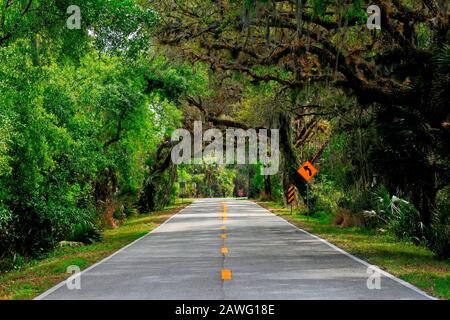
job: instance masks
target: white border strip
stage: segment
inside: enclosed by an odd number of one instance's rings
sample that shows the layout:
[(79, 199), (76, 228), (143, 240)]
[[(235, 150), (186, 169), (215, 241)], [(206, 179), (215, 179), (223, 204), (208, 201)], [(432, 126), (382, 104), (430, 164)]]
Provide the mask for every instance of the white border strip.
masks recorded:
[[(196, 200), (189, 205), (173, 215), (159, 226), (148, 233), (137, 239), (125, 246), (120, 249), (109, 256), (94, 264), (80, 272), (80, 276), (88, 271), (93, 269), (99, 265), (109, 260), (116, 255), (120, 253), (141, 240), (147, 237), (157, 230), (163, 226), (175, 217), (187, 209), (196, 202)], [(62, 287), (66, 284), (67, 278), (58, 284), (33, 299), (34, 300), (41, 300), (53, 293)]]
[[(273, 213), (269, 210), (252, 201), (250, 201), (257, 205), (271, 214), (279, 218), (296, 229), (324, 243), (333, 249), (346, 256), (368, 267), (372, 267), (374, 266), (363, 260), (355, 256), (332, 244), (326, 240), (308, 232), (298, 227), (285, 219), (281, 216), (277, 215)], [(439, 300), (439, 299), (431, 296), (426, 293), (413, 285), (403, 280), (398, 278), (391, 274), (377, 267), (378, 271), (383, 275), (388, 278), (397, 282), (404, 286), (429, 299), (434, 300)]]

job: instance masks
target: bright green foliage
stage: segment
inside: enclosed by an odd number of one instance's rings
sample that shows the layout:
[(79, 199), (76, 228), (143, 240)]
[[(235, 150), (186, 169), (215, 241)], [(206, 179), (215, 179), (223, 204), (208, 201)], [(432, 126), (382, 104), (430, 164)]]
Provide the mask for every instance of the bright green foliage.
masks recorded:
[[(61, 61), (65, 61), (83, 56), (86, 50), (93, 46), (101, 52), (106, 52), (110, 54), (121, 55), (134, 58), (141, 52), (147, 50), (151, 43), (150, 38), (158, 21), (157, 15), (151, 10), (138, 6), (134, 0), (119, 0), (115, 1), (105, 0), (52, 0), (38, 1), (23, 0), (19, 1), (13, 1), (8, 5), (0, 7), (0, 17), (4, 17), (3, 28), (0, 29), (0, 46), (2, 41), (8, 42), (23, 38), (29, 38), (33, 35), (38, 38), (40, 53), (52, 50), (52, 57)], [(66, 10), (73, 5), (80, 7), (81, 21), (81, 29), (70, 30), (66, 27), (66, 23), (71, 14)], [(89, 34), (94, 35), (90, 40)], [(51, 55), (48, 55), (45, 59), (49, 59)]]
[[(97, 194), (102, 184), (114, 184), (115, 192), (137, 194), (144, 178), (144, 169), (147, 158), (170, 127), (174, 125), (173, 120), (179, 117), (175, 108), (157, 93), (146, 95), (147, 85), (145, 76), (150, 70), (143, 60), (130, 65), (117, 58), (105, 58), (99, 59), (89, 55), (82, 59), (79, 66), (60, 67), (49, 65), (38, 69), (6, 57), (11, 50), (2, 49), (2, 55), (8, 63), (1, 65), (2, 82), (0, 88), (2, 99), (2, 162), (1, 182), (2, 220), (6, 219), (8, 212), (13, 212), (13, 221), (3, 232), (17, 232), (17, 227), (24, 228), (21, 232), (28, 235), (25, 239), (16, 239), (22, 244), (12, 243), (3, 244), (6, 251), (14, 251), (16, 246), (37, 253), (54, 244), (52, 240), (63, 239), (70, 231), (70, 227), (95, 218), (96, 200), (108, 200), (102, 197), (112, 194)], [(17, 49), (12, 56), (25, 58)], [(8, 70), (16, 70), (12, 75)]]
[[(202, 164), (200, 165), (182, 165), (178, 166), (178, 173), (177, 193), (184, 197), (232, 197), (234, 191), (236, 172), (233, 167), (214, 164)], [(182, 186), (184, 183), (184, 189)]]
[(153, 24), (157, 21), (155, 14), (136, 5), (134, 1), (106, 1), (69, 1), (80, 6), (83, 24), (82, 30), (70, 30), (65, 27), (67, 1), (33, 2), (31, 9), (19, 17), (20, 0), (1, 13), (5, 18), (5, 27), (0, 36), (0, 201), (0, 258), (9, 255), (38, 255), (62, 240), (92, 242), (98, 238), (98, 225), (105, 210), (112, 208), (117, 213), (125, 199), (128, 210), (137, 199), (145, 179), (147, 167), (159, 143), (180, 125), (181, 114), (173, 103), (182, 94), (189, 91), (191, 81), (195, 78), (192, 68), (169, 66), (166, 59), (149, 56), (148, 51)]
[(264, 191), (264, 176), (261, 175), (261, 170), (262, 164), (261, 164), (257, 163), (259, 164), (254, 165), (255, 169), (255, 174), (252, 179), (252, 185), (254, 192), (260, 193)]

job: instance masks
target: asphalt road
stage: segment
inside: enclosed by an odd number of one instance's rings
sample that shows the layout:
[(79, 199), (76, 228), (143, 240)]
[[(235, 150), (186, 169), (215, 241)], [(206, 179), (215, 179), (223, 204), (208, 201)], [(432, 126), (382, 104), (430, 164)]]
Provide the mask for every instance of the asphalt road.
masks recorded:
[(373, 288), (376, 283), (373, 272), (367, 272), (368, 264), (350, 255), (319, 238), (299, 229), (250, 201), (225, 199), (201, 199), (184, 209), (154, 231), (81, 273), (80, 278), (81, 289), (69, 290), (64, 281), (36, 299), (148, 299), (152, 300), (165, 299), (206, 299), (211, 300), (236, 299), (431, 299), (416, 288), (386, 273), (380, 274), (379, 288), (369, 289), (367, 285), (369, 276)]

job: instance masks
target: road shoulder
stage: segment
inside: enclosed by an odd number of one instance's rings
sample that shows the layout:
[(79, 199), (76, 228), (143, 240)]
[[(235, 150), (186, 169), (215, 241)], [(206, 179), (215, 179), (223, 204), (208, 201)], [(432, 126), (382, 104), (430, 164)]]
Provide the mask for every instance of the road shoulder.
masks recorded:
[(295, 226), (310, 233), (318, 236), (340, 249), (369, 263), (418, 288), (431, 296), (442, 299), (449, 299), (450, 281), (450, 261), (441, 261), (436, 259), (430, 250), (404, 242), (399, 242), (388, 235), (357, 228), (343, 228), (324, 221), (322, 217), (308, 217), (290, 213), (290, 209), (284, 208), (272, 202), (257, 201), (258, 204)]
[(150, 233), (163, 224), (190, 204), (189, 202), (185, 202), (170, 206), (166, 209), (148, 214), (141, 215), (129, 219), (121, 226), (117, 228), (104, 231), (102, 241), (93, 244), (75, 248), (70, 247), (58, 248), (47, 254), (44, 258), (32, 260), (28, 262), (18, 269), (10, 271), (0, 275), (0, 300), (25, 299), (33, 299), (62, 282), (70, 276), (66, 271), (68, 266), (73, 265), (79, 266), (83, 272), (84, 271), (114, 254)]

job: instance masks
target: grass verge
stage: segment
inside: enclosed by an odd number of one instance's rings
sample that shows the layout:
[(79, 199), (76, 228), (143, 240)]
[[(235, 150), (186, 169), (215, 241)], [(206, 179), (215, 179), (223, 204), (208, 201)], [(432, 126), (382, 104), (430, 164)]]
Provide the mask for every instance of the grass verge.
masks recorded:
[(173, 205), (169, 206), (163, 210), (130, 218), (122, 225), (114, 229), (106, 230), (102, 233), (103, 240), (94, 244), (75, 248), (69, 247), (58, 248), (49, 253), (44, 257), (29, 261), (17, 270), (13, 270), (0, 275), (0, 300), (19, 299), (32, 299), (70, 276), (66, 271), (68, 266), (73, 265), (78, 265), (82, 270), (110, 255), (116, 251), (153, 230), (173, 215), (192, 202), (192, 201), (185, 199), (182, 204), (179, 200)]
[(448, 300), (450, 296), (450, 260), (437, 260), (432, 252), (426, 248), (417, 246), (407, 242), (399, 241), (386, 232), (382, 233), (372, 230), (355, 227), (346, 228), (333, 225), (329, 215), (318, 214), (310, 216), (306, 216), (295, 213), (291, 214), (290, 210), (275, 202), (259, 201), (258, 204), (268, 209), (273, 213), (281, 217), (302, 229), (317, 235), (350, 253), (416, 286), (434, 297)]

